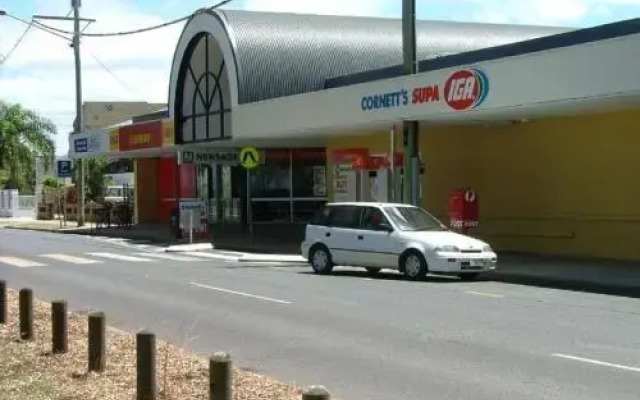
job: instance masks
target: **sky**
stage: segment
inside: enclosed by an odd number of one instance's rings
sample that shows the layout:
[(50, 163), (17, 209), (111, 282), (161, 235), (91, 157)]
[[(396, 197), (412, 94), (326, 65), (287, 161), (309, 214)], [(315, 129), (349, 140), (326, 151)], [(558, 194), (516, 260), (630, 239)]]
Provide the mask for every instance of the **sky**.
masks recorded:
[[(19, 42), (28, 25), (0, 16), (0, 99), (13, 103), (18, 103), (52, 120), (57, 127), (56, 155), (65, 155), (68, 150), (68, 134), (72, 129), (75, 109), (74, 51), (64, 39), (31, 27)], [(84, 37), (81, 48), (82, 58), (83, 101), (142, 101), (167, 103), (168, 83), (174, 48), (183, 27), (181, 23), (169, 27), (137, 35), (103, 38)], [(640, 17), (640, 0), (416, 0), (418, 18), (461, 21), (586, 27), (620, 20)], [(216, 0), (82, 0), (81, 16), (98, 20), (84, 32), (99, 33), (116, 32), (147, 27), (187, 15), (201, 7), (214, 5)], [(231, 9), (340, 15), (400, 17), (402, 0), (236, 0), (225, 7)], [(71, 9), (71, 0), (0, 0), (0, 10), (27, 20), (34, 14), (67, 16)], [(45, 21), (49, 25), (66, 30), (73, 30), (72, 22)]]

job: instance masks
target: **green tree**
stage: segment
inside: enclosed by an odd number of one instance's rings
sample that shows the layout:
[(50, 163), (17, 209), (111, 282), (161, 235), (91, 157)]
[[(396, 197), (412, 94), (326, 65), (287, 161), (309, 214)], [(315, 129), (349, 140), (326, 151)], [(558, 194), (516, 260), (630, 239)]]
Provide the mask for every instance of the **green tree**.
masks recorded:
[[(108, 184), (108, 178), (105, 173), (106, 172), (107, 162), (106, 158), (102, 156), (84, 159), (85, 171), (85, 197), (86, 201), (98, 201), (105, 193), (105, 189)], [(74, 165), (73, 173), (76, 184), (79, 180), (79, 169)]]
[(55, 153), (55, 146), (52, 138), (57, 132), (55, 126), (50, 120), (39, 115), (35, 112), (24, 108), (20, 105), (0, 101), (0, 169), (6, 171), (7, 180), (5, 184), (6, 188), (18, 189), (25, 191), (32, 191), (35, 183), (35, 156), (42, 155), (47, 165), (52, 165)]

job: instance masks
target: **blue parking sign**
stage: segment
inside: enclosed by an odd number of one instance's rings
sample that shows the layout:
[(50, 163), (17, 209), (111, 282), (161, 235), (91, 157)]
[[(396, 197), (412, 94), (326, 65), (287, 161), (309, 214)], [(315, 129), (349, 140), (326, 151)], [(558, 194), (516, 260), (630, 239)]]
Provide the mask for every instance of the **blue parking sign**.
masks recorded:
[(71, 161), (67, 160), (59, 160), (57, 163), (57, 170), (58, 174), (57, 174), (59, 178), (70, 178), (71, 176), (71, 172), (72, 168), (71, 165)]

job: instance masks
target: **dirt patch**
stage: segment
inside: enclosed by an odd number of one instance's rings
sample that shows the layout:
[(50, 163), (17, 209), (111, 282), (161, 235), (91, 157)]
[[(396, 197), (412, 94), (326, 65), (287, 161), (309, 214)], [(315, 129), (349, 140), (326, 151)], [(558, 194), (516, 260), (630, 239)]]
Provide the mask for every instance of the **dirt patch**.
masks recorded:
[[(107, 354), (106, 371), (100, 374), (87, 373), (87, 341), (88, 323), (86, 315), (70, 314), (68, 327), (69, 339), (69, 353), (61, 355), (51, 355), (51, 304), (34, 299), (35, 339), (27, 342), (19, 340), (18, 297), (16, 290), (8, 290), (8, 325), (0, 325), (0, 400), (110, 400), (135, 399), (136, 372), (135, 335), (108, 329), (106, 347)], [(158, 400), (208, 400), (208, 360), (166, 342), (157, 341), (157, 374)], [(247, 370), (234, 368), (233, 375), (233, 399), (238, 400), (300, 400), (301, 390)]]

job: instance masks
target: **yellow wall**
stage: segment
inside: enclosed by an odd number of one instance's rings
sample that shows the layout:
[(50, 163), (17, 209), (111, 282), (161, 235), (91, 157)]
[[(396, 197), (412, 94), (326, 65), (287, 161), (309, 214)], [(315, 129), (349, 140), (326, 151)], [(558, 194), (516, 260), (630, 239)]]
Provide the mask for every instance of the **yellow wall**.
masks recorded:
[[(421, 153), (428, 166), (423, 181), (426, 194), (424, 206), (445, 220), (448, 193), (455, 188), (470, 186), (478, 192), (480, 205), (480, 227), (473, 233), (490, 241), (497, 249), (629, 259), (640, 259), (640, 181), (635, 174), (640, 172), (640, 157), (636, 154), (640, 146), (640, 111), (622, 111), (575, 117), (553, 118), (506, 126), (439, 128), (424, 129), (421, 133)], [(335, 139), (328, 142), (328, 150), (343, 147), (369, 147), (374, 151), (388, 151), (389, 133), (379, 133), (374, 135)]]

